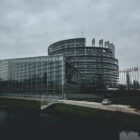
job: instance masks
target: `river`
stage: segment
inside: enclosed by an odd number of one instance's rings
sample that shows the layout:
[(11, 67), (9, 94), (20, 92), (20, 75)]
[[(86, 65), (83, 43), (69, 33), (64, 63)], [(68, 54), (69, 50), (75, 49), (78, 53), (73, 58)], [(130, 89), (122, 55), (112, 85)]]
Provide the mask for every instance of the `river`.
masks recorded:
[(49, 138), (66, 139), (64, 140), (70, 139), (74, 139), (79, 140), (77, 139), (83, 140), (81, 139), (88, 140), (140, 140), (140, 133), (132, 130), (130, 131), (120, 128), (117, 127), (117, 126), (101, 124), (100, 122), (91, 122), (83, 120), (81, 121), (67, 119), (56, 116), (50, 115), (46, 113), (36, 112), (29, 110), (18, 109), (14, 109), (0, 108), (0, 136), (13, 138), (13, 137), (18, 139), (30, 137), (31, 138), (35, 138), (39, 137), (40, 139)]

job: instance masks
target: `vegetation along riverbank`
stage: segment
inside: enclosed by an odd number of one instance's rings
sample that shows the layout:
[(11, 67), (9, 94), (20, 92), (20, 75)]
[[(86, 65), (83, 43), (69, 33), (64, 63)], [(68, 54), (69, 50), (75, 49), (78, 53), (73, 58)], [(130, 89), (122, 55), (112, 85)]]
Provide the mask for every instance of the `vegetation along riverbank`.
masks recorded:
[(66, 118), (71, 120), (71, 119), (79, 121), (84, 120), (95, 122), (99, 122), (105, 125), (114, 124), (120, 125), (127, 128), (128, 129), (135, 129), (133, 128), (140, 130), (140, 116), (131, 114), (123, 113), (115, 111), (111, 111), (96, 109), (86, 107), (82, 107), (78, 106), (65, 104), (61, 103), (56, 103), (58, 104), (54, 104), (48, 108), (43, 111), (57, 116), (62, 116), (60, 117)]
[(24, 99), (26, 100), (22, 99), (18, 99), (8, 98), (1, 98), (0, 96), (0, 107), (2, 107), (10, 109), (10, 108), (15, 109), (20, 108), (25, 109), (29, 109), (33, 111), (40, 111), (40, 101), (28, 100)]
[[(127, 128), (127, 129), (131, 129), (131, 128), (140, 130), (140, 116), (132, 114), (122, 113), (121, 112), (104, 110), (92, 108), (78, 106), (65, 104), (63, 103), (58, 103), (54, 104), (42, 111), (42, 112), (54, 115), (63, 118), (71, 120), (82, 121), (95, 122), (96, 125), (96, 122), (100, 123), (104, 125), (115, 124), (120, 125)], [(3, 107), (11, 109), (9, 108), (20, 108), (29, 109), (33, 111), (40, 111), (40, 101), (27, 100), (19, 99), (12, 99), (0, 98), (0, 106)]]

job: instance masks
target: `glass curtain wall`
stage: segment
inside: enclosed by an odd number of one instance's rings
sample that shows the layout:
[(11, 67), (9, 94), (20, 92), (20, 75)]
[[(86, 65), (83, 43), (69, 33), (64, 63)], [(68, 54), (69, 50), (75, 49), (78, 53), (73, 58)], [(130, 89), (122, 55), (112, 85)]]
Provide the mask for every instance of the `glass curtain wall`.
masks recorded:
[(15, 94), (20, 94), (24, 93), (24, 95), (26, 95), (39, 94), (62, 94), (65, 77), (65, 68), (64, 58), (61, 54), (57, 56), (48, 56), (50, 57), (44, 56), (39, 57), (23, 58), (5, 60), (1, 60), (0, 67), (0, 86), (1, 90), (11, 93)]

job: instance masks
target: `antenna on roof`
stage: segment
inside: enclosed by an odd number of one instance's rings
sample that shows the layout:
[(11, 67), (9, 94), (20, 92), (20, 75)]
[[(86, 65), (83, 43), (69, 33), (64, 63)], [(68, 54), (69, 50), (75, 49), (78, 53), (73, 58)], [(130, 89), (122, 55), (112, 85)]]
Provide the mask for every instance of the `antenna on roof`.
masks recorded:
[(82, 39), (83, 37), (83, 30), (82, 32)]

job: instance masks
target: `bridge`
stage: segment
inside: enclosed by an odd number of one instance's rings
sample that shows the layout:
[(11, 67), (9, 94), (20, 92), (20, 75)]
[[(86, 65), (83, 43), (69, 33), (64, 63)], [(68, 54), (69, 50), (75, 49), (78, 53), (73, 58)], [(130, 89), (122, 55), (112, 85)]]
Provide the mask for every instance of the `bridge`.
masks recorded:
[(61, 98), (57, 96), (47, 96), (47, 98), (43, 97), (40, 99), (41, 104), (40, 109), (43, 110), (56, 103), (60, 103), (63, 102), (62, 98)]

